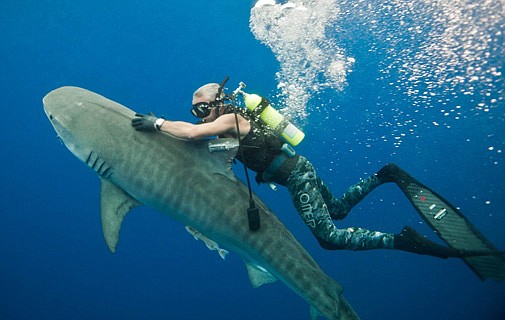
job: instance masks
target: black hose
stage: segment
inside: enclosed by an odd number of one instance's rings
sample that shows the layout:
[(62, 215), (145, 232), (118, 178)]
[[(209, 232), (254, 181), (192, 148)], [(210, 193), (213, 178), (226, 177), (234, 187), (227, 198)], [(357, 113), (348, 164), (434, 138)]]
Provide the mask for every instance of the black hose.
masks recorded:
[(249, 195), (249, 207), (247, 211), (249, 226), (250, 231), (255, 231), (259, 230), (260, 226), (260, 221), (259, 210), (256, 206), (252, 194), (252, 190), (249, 175), (246, 164), (246, 159), (244, 155), (241, 139), (240, 131), (237, 112), (234, 98), (232, 98), (232, 106), (235, 117), (236, 126), (237, 132), (237, 136), (239, 147), (239, 152), (241, 153), (241, 157), (243, 164), (244, 169), (247, 183)]

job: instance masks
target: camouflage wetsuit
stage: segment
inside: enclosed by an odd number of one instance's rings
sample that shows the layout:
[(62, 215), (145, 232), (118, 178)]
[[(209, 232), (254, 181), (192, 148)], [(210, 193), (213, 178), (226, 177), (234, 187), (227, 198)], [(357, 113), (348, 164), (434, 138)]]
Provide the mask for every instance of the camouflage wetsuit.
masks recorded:
[[(376, 187), (382, 183), (376, 174), (369, 177), (350, 187), (340, 199), (336, 198), (318, 176), (313, 166), (305, 157), (298, 155), (290, 157), (285, 156), (282, 165), (265, 178), (265, 172), (276, 157), (282, 156), (281, 146), (285, 143), (267, 129), (259, 127), (255, 122), (251, 120), (251, 129), (248, 135), (242, 140), (245, 162), (246, 166), (257, 172), (257, 182), (264, 182), (272, 181), (287, 187), (295, 207), (306, 224), (318, 240), (321, 246), (326, 249), (339, 249), (362, 250), (384, 248), (394, 248), (394, 235), (355, 227), (344, 229), (337, 229), (332, 220), (343, 219), (354, 206)], [(239, 151), (237, 158), (244, 163)]]

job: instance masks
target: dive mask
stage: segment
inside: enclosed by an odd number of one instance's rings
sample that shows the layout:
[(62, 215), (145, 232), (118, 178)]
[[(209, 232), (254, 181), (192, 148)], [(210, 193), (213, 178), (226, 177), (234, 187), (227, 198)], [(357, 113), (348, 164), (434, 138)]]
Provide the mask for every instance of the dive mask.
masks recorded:
[(208, 116), (210, 114), (214, 104), (212, 102), (212, 104), (208, 102), (201, 102), (194, 104), (192, 110), (191, 108), (191, 112), (195, 117), (200, 118), (204, 118)]
[(230, 96), (226, 95), (223, 91), (225, 85), (229, 78), (227, 75), (221, 83), (217, 92), (216, 96), (215, 101), (209, 102), (201, 102), (194, 104), (192, 110), (191, 108), (191, 113), (196, 117), (201, 119), (207, 117), (211, 112), (213, 108), (219, 107), (221, 103), (225, 101), (230, 99)]

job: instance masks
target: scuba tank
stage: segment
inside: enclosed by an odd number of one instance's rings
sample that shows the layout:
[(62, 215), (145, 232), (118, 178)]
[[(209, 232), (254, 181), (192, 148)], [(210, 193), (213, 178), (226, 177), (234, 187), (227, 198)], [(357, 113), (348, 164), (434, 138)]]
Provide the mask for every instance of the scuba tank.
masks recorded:
[(293, 146), (297, 146), (304, 138), (305, 134), (282, 115), (275, 109), (271, 105), (267, 99), (256, 94), (248, 94), (242, 90), (246, 85), (241, 81), (238, 88), (232, 93), (235, 96), (240, 93), (243, 97), (246, 108), (252, 113), (253, 117), (258, 118), (265, 124), (269, 126), (287, 142)]

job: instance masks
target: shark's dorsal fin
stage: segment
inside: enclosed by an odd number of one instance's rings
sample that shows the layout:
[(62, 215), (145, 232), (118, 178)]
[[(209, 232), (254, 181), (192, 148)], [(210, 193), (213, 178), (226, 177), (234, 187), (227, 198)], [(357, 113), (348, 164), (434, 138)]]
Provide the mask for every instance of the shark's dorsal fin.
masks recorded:
[(272, 283), (279, 280), (264, 268), (258, 265), (253, 263), (246, 260), (244, 260), (248, 273), (253, 288), (257, 288), (265, 284)]
[[(236, 155), (239, 148), (239, 144), (237, 138), (216, 138), (196, 140), (191, 140), (179, 138), (165, 132), (161, 132), (157, 138), (161, 140), (160, 143), (176, 143), (189, 145), (194, 158), (198, 158), (205, 159), (205, 161), (199, 161), (198, 164), (199, 168), (205, 171), (222, 175), (233, 181), (237, 181), (237, 180), (232, 170), (232, 163)], [(163, 139), (169, 139), (167, 141)]]
[(238, 150), (238, 140), (233, 138), (218, 138), (214, 139), (204, 140), (204, 147), (209, 154), (211, 155), (206, 157), (211, 159), (212, 166), (211, 170), (216, 173), (222, 174), (226, 176), (232, 180), (236, 180), (235, 176), (232, 171), (232, 162), (236, 155)]
[(138, 201), (134, 199), (123, 190), (108, 180), (103, 178), (101, 180), (101, 211), (102, 227), (105, 240), (110, 251), (114, 253), (118, 242), (121, 225), (124, 218), (129, 211), (134, 208), (141, 205)]

